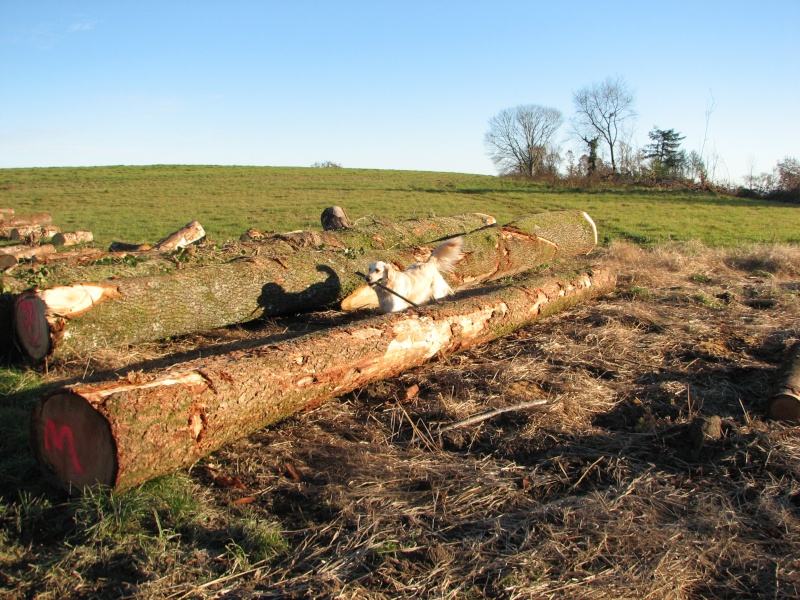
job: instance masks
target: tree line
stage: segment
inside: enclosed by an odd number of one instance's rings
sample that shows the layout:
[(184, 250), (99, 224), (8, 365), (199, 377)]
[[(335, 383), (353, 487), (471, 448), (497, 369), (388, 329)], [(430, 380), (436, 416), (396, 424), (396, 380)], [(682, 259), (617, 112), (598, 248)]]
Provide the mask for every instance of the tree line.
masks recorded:
[[(488, 154), (501, 175), (540, 179), (594, 180), (611, 178), (642, 183), (700, 186), (704, 188), (722, 187), (716, 180), (716, 169), (719, 158), (715, 154), (694, 150), (688, 152), (680, 146), (685, 137), (677, 129), (654, 126), (648, 133), (649, 143), (640, 148), (634, 148), (631, 141), (637, 116), (634, 91), (621, 77), (610, 78), (584, 87), (573, 93), (574, 116), (569, 120), (569, 136), (579, 150), (579, 157), (571, 149), (563, 154), (556, 136), (565, 122), (562, 112), (556, 108), (528, 104), (502, 110), (490, 120), (484, 139)], [(746, 177), (744, 186), (733, 191), (741, 194), (798, 201), (800, 197), (800, 161), (788, 157), (778, 163), (772, 172)]]

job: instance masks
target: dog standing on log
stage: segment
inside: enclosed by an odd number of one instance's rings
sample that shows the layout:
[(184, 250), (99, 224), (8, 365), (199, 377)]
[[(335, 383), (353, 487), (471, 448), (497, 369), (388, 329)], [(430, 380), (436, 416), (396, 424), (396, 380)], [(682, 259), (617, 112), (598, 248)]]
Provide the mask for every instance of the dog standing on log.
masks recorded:
[[(370, 265), (367, 280), (378, 296), (380, 310), (385, 313), (397, 312), (408, 308), (411, 304), (420, 305), (432, 299), (440, 299), (453, 294), (453, 290), (443, 278), (441, 272), (452, 273), (455, 265), (462, 257), (462, 238), (458, 237), (444, 241), (433, 250), (430, 257), (424, 262), (415, 263), (402, 272), (386, 262), (378, 261)], [(394, 293), (384, 288), (392, 289)]]

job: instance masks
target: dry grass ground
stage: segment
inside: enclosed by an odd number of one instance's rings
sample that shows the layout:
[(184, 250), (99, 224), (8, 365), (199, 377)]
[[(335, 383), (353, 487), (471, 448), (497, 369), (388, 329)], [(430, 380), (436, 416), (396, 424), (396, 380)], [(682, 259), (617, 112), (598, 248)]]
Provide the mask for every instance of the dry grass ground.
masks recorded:
[[(52, 541), (16, 543), (17, 561), (5, 560), (5, 590), (27, 597), (246, 598), (794, 598), (800, 596), (800, 427), (764, 420), (764, 404), (789, 344), (800, 337), (800, 247), (784, 245), (715, 250), (696, 243), (662, 245), (650, 250), (616, 242), (591, 258), (612, 265), (620, 275), (617, 292), (465, 353), (452, 356), (338, 399), (229, 446), (195, 466), (181, 481), (195, 500), (218, 510), (183, 525), (156, 520), (165, 538), (160, 553), (140, 545), (85, 568), (71, 549)], [(439, 434), (437, 429), (481, 412), (539, 399), (547, 403), (533, 410), (516, 410)], [(215, 343), (264, 334), (239, 329), (221, 333)], [(270, 323), (276, 332), (306, 327), (296, 321)], [(317, 326), (338, 320), (336, 313), (313, 316)], [(20, 564), (35, 562), (39, 575), (26, 574)], [(68, 377), (77, 367), (66, 365), (52, 377)], [(192, 352), (198, 337), (175, 349)], [(52, 552), (50, 562), (37, 559), (35, 553)]]

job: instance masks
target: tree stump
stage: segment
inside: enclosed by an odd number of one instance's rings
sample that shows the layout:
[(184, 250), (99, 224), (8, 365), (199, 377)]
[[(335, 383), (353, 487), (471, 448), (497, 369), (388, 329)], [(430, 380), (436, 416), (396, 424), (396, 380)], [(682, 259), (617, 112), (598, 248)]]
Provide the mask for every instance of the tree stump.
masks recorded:
[(321, 223), (324, 231), (332, 231), (351, 228), (352, 226), (345, 212), (340, 206), (334, 206), (325, 209), (321, 216)]

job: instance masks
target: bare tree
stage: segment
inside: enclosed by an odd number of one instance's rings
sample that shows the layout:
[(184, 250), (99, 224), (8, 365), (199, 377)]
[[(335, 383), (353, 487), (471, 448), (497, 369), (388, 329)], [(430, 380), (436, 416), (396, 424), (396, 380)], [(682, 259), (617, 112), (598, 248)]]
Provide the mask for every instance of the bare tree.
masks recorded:
[(617, 153), (619, 141), (623, 141), (629, 125), (637, 116), (633, 108), (635, 94), (621, 77), (614, 79), (609, 77), (602, 82), (587, 86), (572, 94), (577, 114), (573, 122), (578, 137), (585, 140), (599, 136), (608, 148), (612, 171), (617, 173)]
[(501, 174), (515, 173), (528, 177), (532, 177), (545, 167), (547, 161), (552, 162), (554, 152), (558, 152), (553, 143), (554, 135), (563, 123), (562, 113), (558, 109), (534, 105), (521, 105), (514, 108), (505, 109), (489, 120), (489, 129), (485, 135), (484, 140), (489, 150), (489, 155)]

